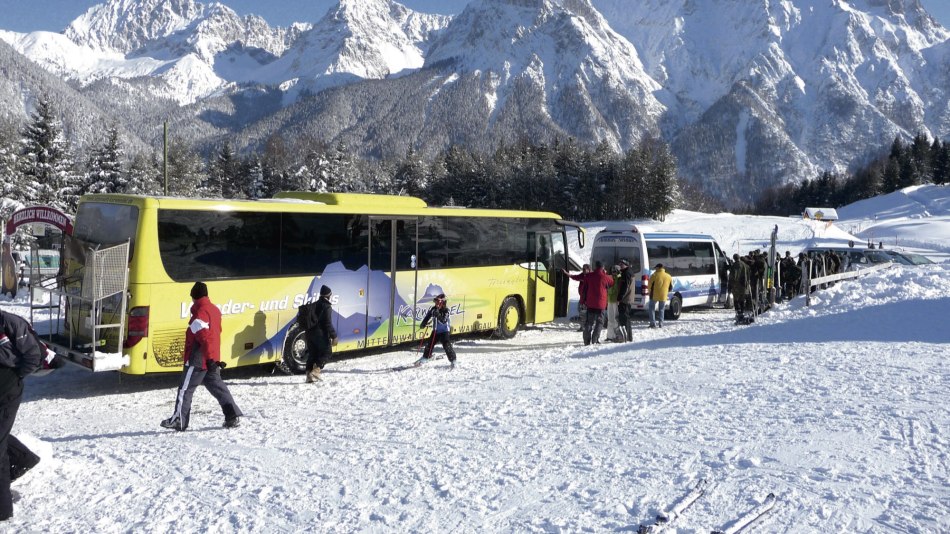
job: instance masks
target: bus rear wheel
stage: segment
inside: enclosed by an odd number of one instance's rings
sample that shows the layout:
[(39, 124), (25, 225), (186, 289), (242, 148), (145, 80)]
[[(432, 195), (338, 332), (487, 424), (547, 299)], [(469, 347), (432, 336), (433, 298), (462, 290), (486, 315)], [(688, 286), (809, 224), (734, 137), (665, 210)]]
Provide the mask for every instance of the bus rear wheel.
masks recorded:
[(682, 310), (682, 298), (678, 295), (674, 295), (671, 299), (669, 305), (665, 308), (664, 316), (666, 320), (679, 320)]
[(285, 340), (282, 360), (278, 365), (281, 369), (291, 374), (297, 374), (302, 373), (305, 369), (308, 356), (304, 334), (304, 330), (295, 322), (289, 328)]
[(516, 298), (512, 297), (507, 297), (503, 301), (499, 311), (498, 324), (494, 333), (497, 338), (508, 339), (515, 337), (520, 323), (520, 307)]

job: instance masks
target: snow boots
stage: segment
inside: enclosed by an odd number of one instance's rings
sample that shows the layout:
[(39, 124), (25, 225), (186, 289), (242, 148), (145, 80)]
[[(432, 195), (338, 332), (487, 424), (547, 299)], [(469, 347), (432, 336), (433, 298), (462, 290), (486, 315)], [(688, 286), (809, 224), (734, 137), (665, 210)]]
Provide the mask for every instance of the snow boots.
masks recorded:
[(306, 383), (313, 383), (317, 382), (322, 381), (321, 374), (321, 370), (319, 367), (315, 367), (307, 373)]
[(159, 424), (164, 428), (173, 429), (179, 431), (184, 431), (187, 427), (182, 426), (181, 418), (174, 416), (164, 420)]

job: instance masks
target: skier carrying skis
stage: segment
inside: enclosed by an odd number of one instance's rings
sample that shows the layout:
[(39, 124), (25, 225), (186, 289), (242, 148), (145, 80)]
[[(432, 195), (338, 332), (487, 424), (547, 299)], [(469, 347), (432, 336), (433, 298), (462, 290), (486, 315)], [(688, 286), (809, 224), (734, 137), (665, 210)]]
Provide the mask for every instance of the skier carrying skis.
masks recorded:
[(431, 360), (433, 348), (437, 340), (441, 343), (452, 368), (455, 368), (456, 355), (451, 340), (450, 311), (447, 305), (445, 294), (441, 293), (434, 298), (434, 306), (430, 308), (421, 323), (420, 328), (425, 329), (431, 318), (434, 322), (432, 334), (426, 345), (423, 355), (414, 365), (420, 365)]

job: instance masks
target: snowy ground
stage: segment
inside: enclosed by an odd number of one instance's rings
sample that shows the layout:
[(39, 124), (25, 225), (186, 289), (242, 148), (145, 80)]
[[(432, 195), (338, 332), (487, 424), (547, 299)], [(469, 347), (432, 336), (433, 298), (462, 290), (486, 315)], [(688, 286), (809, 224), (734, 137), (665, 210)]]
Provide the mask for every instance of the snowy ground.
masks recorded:
[[(139, 377), (88, 373), (74, 367), (27, 380), (27, 394), (13, 431), (43, 456), (41, 464), (13, 486), (22, 496), (5, 531), (70, 532), (586, 532), (636, 531), (703, 477), (713, 485), (672, 531), (695, 534), (726, 526), (773, 491), (780, 500), (754, 532), (950, 532), (950, 368), (950, 329), (950, 263), (918, 268), (897, 267), (818, 293), (808, 308), (801, 297), (762, 316), (755, 325), (737, 328), (727, 310), (690, 311), (658, 331), (638, 322), (633, 343), (583, 347), (575, 325), (560, 323), (526, 330), (510, 341), (462, 337), (457, 344), (461, 368), (449, 372), (443, 359), (420, 369), (389, 373), (389, 367), (414, 360), (413, 352), (403, 349), (335, 362), (326, 367), (326, 383), (315, 386), (259, 368), (228, 370), (224, 375), (247, 416), (241, 428), (225, 431), (217, 404), (201, 389), (196, 396), (191, 430), (180, 434), (157, 426), (172, 411), (177, 376)], [(721, 233), (722, 247), (731, 252), (770, 230), (774, 220), (725, 215), (709, 216), (679, 212), (658, 227)], [(788, 247), (809, 238), (790, 222)], [(4, 310), (28, 314), (22, 301), (0, 301)]]

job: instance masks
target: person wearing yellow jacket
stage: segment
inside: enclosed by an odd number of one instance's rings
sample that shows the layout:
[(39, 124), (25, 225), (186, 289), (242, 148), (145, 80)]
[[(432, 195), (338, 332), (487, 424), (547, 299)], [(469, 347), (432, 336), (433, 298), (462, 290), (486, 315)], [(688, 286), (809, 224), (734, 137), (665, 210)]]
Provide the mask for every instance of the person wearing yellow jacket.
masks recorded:
[[(658, 263), (655, 268), (649, 279), (648, 287), (650, 328), (662, 327), (663, 323), (664, 313), (669, 291), (672, 286), (672, 277), (665, 270), (662, 264)], [(655, 315), (655, 304), (659, 303), (659, 320), (657, 321)]]

